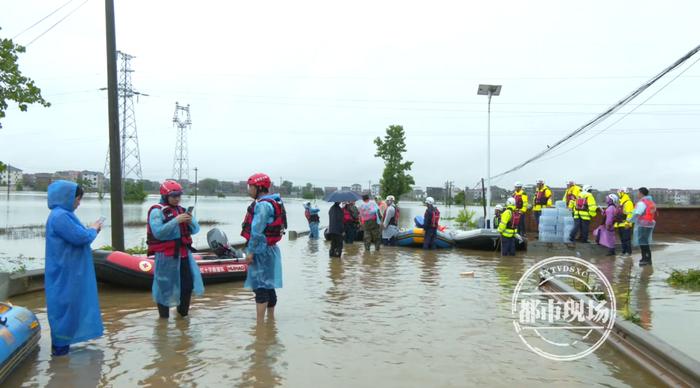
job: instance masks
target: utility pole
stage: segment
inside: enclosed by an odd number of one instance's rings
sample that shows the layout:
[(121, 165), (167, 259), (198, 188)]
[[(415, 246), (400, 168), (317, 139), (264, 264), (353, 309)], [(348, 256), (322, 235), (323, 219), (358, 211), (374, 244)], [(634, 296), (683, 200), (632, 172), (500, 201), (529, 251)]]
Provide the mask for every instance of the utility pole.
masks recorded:
[(198, 194), (198, 169), (196, 166), (194, 169), (195, 174), (194, 191), (195, 200), (194, 201), (195, 205), (195, 209), (196, 209)]
[(111, 209), (112, 246), (115, 250), (124, 251), (123, 207), (123, 200), (120, 141), (119, 136), (119, 125), (117, 83), (117, 58), (115, 24), (114, 7), (114, 0), (105, 0), (106, 40), (107, 73), (109, 138), (110, 157)]

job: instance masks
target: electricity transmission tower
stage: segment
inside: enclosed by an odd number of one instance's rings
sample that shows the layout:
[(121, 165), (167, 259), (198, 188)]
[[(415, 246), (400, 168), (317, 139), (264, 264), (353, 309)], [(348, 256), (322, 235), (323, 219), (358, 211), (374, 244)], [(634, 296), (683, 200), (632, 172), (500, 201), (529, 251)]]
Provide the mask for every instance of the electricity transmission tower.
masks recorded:
[(173, 122), (178, 131), (175, 156), (174, 158), (173, 173), (173, 177), (179, 181), (184, 178), (189, 180), (188, 150), (187, 143), (187, 135), (186, 130), (191, 128), (190, 106), (180, 106), (177, 101), (173, 118)]
[[(142, 180), (142, 171), (134, 107), (133, 96), (149, 96), (146, 94), (133, 90), (131, 79), (131, 74), (135, 71), (131, 69), (131, 60), (135, 57), (117, 50), (118, 58), (120, 65), (118, 87), (120, 123), (121, 162), (122, 178), (124, 180), (128, 178), (138, 180)], [(109, 151), (105, 163), (105, 176), (109, 176)]]

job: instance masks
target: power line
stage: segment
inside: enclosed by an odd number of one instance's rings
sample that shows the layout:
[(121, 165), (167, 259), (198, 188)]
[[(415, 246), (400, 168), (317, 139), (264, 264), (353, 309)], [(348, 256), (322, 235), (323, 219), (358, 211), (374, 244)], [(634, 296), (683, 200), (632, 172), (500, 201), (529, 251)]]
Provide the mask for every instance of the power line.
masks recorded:
[(14, 40), (25, 32), (29, 30), (45, 20), (66, 6), (74, 1), (75, 0), (70, 0), (57, 8), (50, 13), (31, 25), (23, 30), (17, 34), (12, 38)]
[(23, 46), (27, 47), (29, 46), (43, 36), (50, 31), (59, 24), (69, 17), (78, 10), (90, 0), (85, 0), (85, 1), (72, 10), (62, 18), (58, 20), (58, 21), (28, 43)]
[(587, 131), (600, 123), (634, 99), (664, 76), (685, 62), (700, 50), (700, 45), (694, 48), (665, 69), (621, 100), (596, 117), (575, 130), (546, 149), (525, 161), (506, 171), (495, 176), (497, 178), (518, 170), (531, 163), (541, 158), (545, 155), (563, 144)]
[(634, 107), (633, 109), (623, 116), (619, 118), (609, 125), (603, 129), (599, 131), (593, 133), (589, 138), (575, 146), (569, 149), (551, 157), (543, 160), (548, 160), (556, 158), (565, 154), (587, 143), (594, 138), (598, 136), (624, 119), (635, 110), (657, 95), (657, 94), (663, 90), (682, 75), (684, 73), (696, 64), (700, 59), (699, 57), (690, 65), (685, 69), (656, 91), (650, 96), (639, 104)]

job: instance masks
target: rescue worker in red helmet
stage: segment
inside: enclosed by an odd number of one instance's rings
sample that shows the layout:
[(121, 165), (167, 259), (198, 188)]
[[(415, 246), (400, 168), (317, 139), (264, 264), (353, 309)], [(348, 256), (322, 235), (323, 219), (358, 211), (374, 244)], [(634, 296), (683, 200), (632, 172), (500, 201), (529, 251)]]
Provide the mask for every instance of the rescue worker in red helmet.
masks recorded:
[(281, 253), (277, 244), (281, 239), (287, 227), (286, 212), (279, 194), (269, 194), (271, 179), (266, 174), (256, 173), (248, 179), (248, 194), (254, 200), (248, 208), (242, 227), (241, 235), (247, 240), (246, 249), (247, 253), (248, 273), (244, 286), (253, 290), (255, 294), (257, 324), (263, 324), (266, 312), (269, 319), (274, 319), (274, 309), (277, 303), (277, 297), (275, 289), (282, 288), (282, 276)]
[(197, 295), (203, 294), (204, 290), (201, 274), (191, 252), (192, 235), (198, 233), (200, 229), (197, 220), (180, 205), (183, 190), (180, 184), (173, 180), (166, 180), (160, 186), (161, 201), (150, 207), (148, 212), (147, 237), (148, 255), (155, 255), (155, 265), (152, 292), (154, 300), (157, 304), (160, 318), (168, 318), (171, 307), (177, 306), (178, 313), (183, 317), (188, 316), (191, 297), (193, 292)]

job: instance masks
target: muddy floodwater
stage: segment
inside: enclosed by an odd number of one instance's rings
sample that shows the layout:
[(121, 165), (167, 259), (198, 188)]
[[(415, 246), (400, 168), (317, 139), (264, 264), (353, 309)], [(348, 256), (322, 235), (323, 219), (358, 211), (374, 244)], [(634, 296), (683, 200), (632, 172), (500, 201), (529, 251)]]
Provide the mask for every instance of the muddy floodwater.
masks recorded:
[[(302, 238), (282, 241), (284, 288), (278, 291), (277, 321), (256, 327), (253, 294), (238, 282), (207, 286), (205, 296), (194, 299), (189, 319), (160, 320), (149, 293), (100, 284), (100, 299), (106, 331), (103, 338), (75, 347), (69, 358), (52, 359), (43, 292), (15, 297), (12, 302), (35, 310), (43, 326), (39, 352), (14, 373), (2, 387), (182, 386), (323, 387), (381, 386), (385, 387), (540, 386), (652, 386), (658, 382), (607, 344), (583, 359), (570, 362), (553, 362), (531, 352), (515, 334), (510, 307), (513, 290), (522, 274), (543, 257), (518, 256), (504, 259), (493, 253), (452, 250), (426, 252), (418, 249), (384, 247), (380, 253), (365, 253), (360, 244), (347, 245), (342, 260), (328, 259), (329, 243)], [(641, 325), (691, 356), (700, 359), (700, 341), (696, 333), (700, 322), (700, 294), (672, 289), (664, 283), (670, 268), (690, 268), (700, 262), (700, 243), (687, 239), (677, 239), (656, 253), (654, 271), (642, 271), (635, 265), (637, 258), (589, 258), (613, 281), (618, 298), (629, 294), (629, 307), (638, 313)], [(200, 199), (200, 218), (218, 218), (229, 236), (235, 235), (246, 202), (242, 200)], [(0, 226), (41, 224), (47, 213), (39, 198), (16, 198), (14, 210), (0, 208)], [(42, 256), (41, 237), (7, 239), (0, 236), (0, 253)], [(85, 221), (108, 213), (106, 203), (90, 200), (77, 214)], [(292, 229), (304, 227), (300, 201), (289, 201)], [(418, 204), (406, 205), (401, 217), (405, 225), (422, 210)], [(139, 228), (127, 231), (129, 245), (137, 245), (142, 237)], [(140, 205), (125, 211), (138, 219), (143, 209)], [(463, 271), (475, 271), (475, 277), (460, 277)]]

